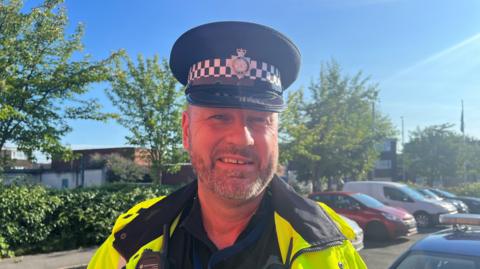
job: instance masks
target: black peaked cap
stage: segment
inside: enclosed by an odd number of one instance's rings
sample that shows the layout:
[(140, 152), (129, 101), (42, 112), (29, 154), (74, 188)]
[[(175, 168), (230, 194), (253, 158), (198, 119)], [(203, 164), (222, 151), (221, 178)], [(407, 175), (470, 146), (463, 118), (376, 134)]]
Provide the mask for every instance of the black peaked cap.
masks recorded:
[[(300, 64), (300, 53), (297, 47), (285, 36), (272, 28), (254, 23), (229, 21), (231, 22), (217, 22), (201, 25), (186, 32), (178, 38), (172, 49), (170, 57), (170, 67), (173, 74), (179, 82), (186, 86), (185, 91), (188, 103), (201, 106), (241, 108), (279, 112), (284, 109), (282, 94), (295, 80), (298, 76)], [(243, 58), (244, 63), (241, 71), (237, 68), (231, 67), (231, 60), (236, 57)], [(235, 75), (245, 70), (246, 74), (240, 76)]]

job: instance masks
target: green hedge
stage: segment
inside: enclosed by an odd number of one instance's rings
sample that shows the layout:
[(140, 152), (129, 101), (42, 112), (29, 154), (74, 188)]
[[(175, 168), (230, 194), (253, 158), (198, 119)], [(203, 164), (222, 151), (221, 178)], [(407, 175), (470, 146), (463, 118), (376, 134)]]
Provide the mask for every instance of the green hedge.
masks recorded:
[(156, 185), (146, 186), (119, 184), (112, 185), (100, 188), (90, 188), (70, 190), (55, 190), (36, 185), (17, 185), (5, 186), (0, 184), (0, 257), (65, 250), (96, 245), (100, 244), (109, 234), (116, 218), (120, 214), (139, 202), (152, 198), (170, 193), (174, 187)]
[(472, 183), (464, 184), (454, 187), (449, 188), (449, 191), (461, 196), (466, 196), (479, 197), (480, 199), (480, 182), (475, 182), (477, 183)]

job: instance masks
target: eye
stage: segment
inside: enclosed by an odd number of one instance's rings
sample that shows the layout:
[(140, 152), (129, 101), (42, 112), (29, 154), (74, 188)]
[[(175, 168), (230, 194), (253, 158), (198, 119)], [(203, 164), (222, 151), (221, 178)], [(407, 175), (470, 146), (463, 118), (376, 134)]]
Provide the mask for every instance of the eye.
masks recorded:
[(264, 126), (269, 125), (270, 121), (270, 118), (265, 116), (250, 116), (252, 117), (248, 117), (247, 121), (248, 120), (251, 124), (260, 125)]
[(224, 114), (215, 114), (211, 116), (208, 118), (212, 120), (224, 121), (228, 120), (228, 116)]

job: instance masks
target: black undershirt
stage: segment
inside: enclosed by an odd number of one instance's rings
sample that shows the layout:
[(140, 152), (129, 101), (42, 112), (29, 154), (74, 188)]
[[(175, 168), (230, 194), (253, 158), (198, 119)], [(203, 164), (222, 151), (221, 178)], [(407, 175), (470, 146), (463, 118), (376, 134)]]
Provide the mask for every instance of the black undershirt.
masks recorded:
[[(249, 244), (234, 255), (223, 256), (219, 251), (213, 243), (208, 237), (203, 226), (201, 214), (201, 208), (198, 199), (195, 197), (190, 207), (185, 209), (183, 213), (179, 224), (169, 241), (168, 261), (170, 265), (169, 269), (234, 269), (238, 268), (253, 269), (263, 269), (284, 268), (281, 264), (281, 258), (274, 226), (274, 214), (270, 200), (270, 195), (267, 191), (262, 201), (259, 208), (252, 218), (247, 226), (237, 239), (234, 246), (238, 246), (241, 242), (250, 241), (251, 238), (255, 238), (255, 243)], [(209, 262), (213, 254), (222, 256), (222, 260), (212, 267), (208, 268)], [(264, 227), (258, 237), (253, 235), (259, 233), (254, 229), (259, 226)], [(201, 268), (195, 268), (194, 263), (194, 256), (197, 256), (198, 265), (201, 264)], [(225, 251), (229, 248), (220, 251), (221, 252)]]

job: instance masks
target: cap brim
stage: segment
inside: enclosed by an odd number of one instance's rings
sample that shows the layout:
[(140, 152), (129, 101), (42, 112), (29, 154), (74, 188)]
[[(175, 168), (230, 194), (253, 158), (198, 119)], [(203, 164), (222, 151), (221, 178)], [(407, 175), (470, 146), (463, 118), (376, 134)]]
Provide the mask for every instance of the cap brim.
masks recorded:
[(285, 105), (282, 96), (272, 93), (251, 93), (247, 94), (240, 89), (237, 88), (233, 89), (227, 89), (217, 90), (213, 89), (209, 90), (195, 90), (186, 92), (186, 97), (189, 104), (207, 107), (230, 108), (248, 109), (261, 111), (276, 112), (281, 112), (285, 110)]

